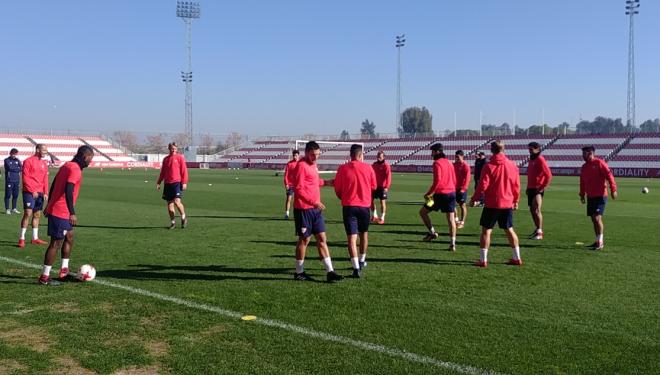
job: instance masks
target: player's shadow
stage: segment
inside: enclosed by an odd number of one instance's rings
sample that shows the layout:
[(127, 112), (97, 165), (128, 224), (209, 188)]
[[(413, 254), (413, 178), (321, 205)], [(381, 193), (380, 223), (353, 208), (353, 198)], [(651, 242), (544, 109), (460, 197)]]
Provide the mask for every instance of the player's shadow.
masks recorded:
[[(294, 249), (296, 244), (296, 240), (288, 241), (274, 241), (256, 240), (252, 240), (251, 243), (264, 244), (276, 245)], [(346, 248), (347, 244), (346, 242), (334, 241), (328, 241), (327, 246), (332, 249), (341, 248)], [(399, 246), (383, 245), (370, 242), (369, 246), (373, 248), (385, 248), (400, 249), (403, 247)], [(316, 251), (315, 239), (313, 237), (308, 246), (307, 251)]]
[(18, 276), (12, 275), (0, 274), (0, 284), (36, 284), (36, 277), (30, 277)]
[[(290, 281), (291, 268), (241, 268), (229, 267), (221, 265), (187, 265), (183, 266), (157, 265), (149, 265), (139, 264), (127, 266), (136, 268), (97, 271), (97, 276), (114, 278), (119, 279), (142, 280), (177, 281), (188, 280), (215, 281), (232, 280), (237, 280)], [(247, 274), (265, 274), (274, 276), (253, 276)], [(273, 277), (280, 274), (283, 277)]]
[[(367, 262), (382, 263), (411, 263), (418, 264), (441, 265), (464, 266), (474, 266), (474, 262), (467, 260), (458, 260), (438, 259), (416, 258), (377, 258), (369, 257)], [(448, 251), (445, 253), (449, 253)]]
[[(428, 232), (421, 230), (417, 231), (407, 230), (383, 230), (378, 233), (383, 233), (399, 235), (412, 235), (417, 236), (424, 237)], [(456, 233), (456, 237), (472, 237), (479, 235), (475, 233), (471, 233), (460, 232)], [(438, 232), (441, 237), (448, 237), (448, 232)]]
[(164, 226), (121, 226), (99, 225), (76, 225), (77, 228), (84, 228), (105, 229), (128, 230), (136, 230), (153, 229), (157, 229), (168, 228)]
[(285, 221), (284, 219), (277, 217), (252, 216), (242, 216), (220, 215), (188, 215), (189, 218), (212, 219), (242, 219), (254, 221)]

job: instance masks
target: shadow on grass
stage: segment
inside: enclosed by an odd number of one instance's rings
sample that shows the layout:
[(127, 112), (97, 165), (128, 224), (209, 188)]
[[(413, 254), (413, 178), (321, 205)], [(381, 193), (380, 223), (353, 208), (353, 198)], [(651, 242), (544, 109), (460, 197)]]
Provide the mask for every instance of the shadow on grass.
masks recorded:
[(154, 229), (168, 229), (168, 226), (119, 226), (99, 225), (76, 225), (76, 228), (85, 228), (106, 229), (129, 230), (133, 230)]
[[(219, 215), (188, 215), (189, 218), (214, 219), (240, 219), (260, 221), (274, 221), (289, 222), (293, 225), (294, 221), (292, 216), (289, 220), (279, 217), (275, 217), (253, 216), (241, 216)], [(327, 220), (326, 218), (325, 223), (328, 224), (343, 224), (343, 222), (338, 220)]]
[[(97, 272), (97, 276), (114, 278), (119, 279), (142, 280), (158, 280), (162, 281), (189, 280), (215, 281), (232, 280), (237, 280), (292, 281), (292, 268), (239, 268), (229, 267), (222, 265), (185, 265), (181, 266), (157, 265), (149, 265), (140, 264), (136, 265), (128, 265), (135, 268), (128, 269), (103, 270)], [(265, 274), (274, 276), (251, 276), (242, 274)]]
[[(277, 241), (255, 240), (250, 241), (251, 243), (276, 245), (291, 248), (292, 252), (295, 248), (296, 244), (296, 238), (291, 241)], [(344, 240), (343, 242), (337, 241), (328, 241), (328, 245), (329, 249), (346, 248), (347, 244)], [(382, 245), (372, 242), (369, 243), (370, 248), (383, 248), (402, 249), (402, 246)], [(313, 237), (308, 246), (307, 251), (315, 251), (316, 247), (314, 238)], [(410, 248), (409, 246), (406, 248)]]
[[(417, 231), (411, 230), (386, 230), (378, 231), (378, 233), (382, 233), (400, 235), (411, 235), (418, 236), (422, 239), (428, 232), (421, 229)], [(473, 233), (458, 232), (456, 235), (458, 237), (472, 237), (479, 236), (479, 234)], [(441, 237), (448, 237), (448, 232), (438, 232)]]
[[(438, 259), (416, 258), (376, 258), (367, 256), (367, 262), (372, 263), (412, 263), (419, 264), (442, 265), (452, 265), (456, 266), (463, 265), (463, 266), (468, 265), (473, 266), (474, 262), (465, 260), (448, 260)], [(333, 256), (332, 258), (336, 268), (343, 268), (336, 265), (350, 260), (346, 257), (340, 256)], [(288, 258), (293, 259), (293, 255), (288, 255), (278, 254), (276, 255), (272, 255), (273, 258)], [(450, 254), (449, 250), (442, 253)], [(345, 269), (351, 269), (350, 267)]]

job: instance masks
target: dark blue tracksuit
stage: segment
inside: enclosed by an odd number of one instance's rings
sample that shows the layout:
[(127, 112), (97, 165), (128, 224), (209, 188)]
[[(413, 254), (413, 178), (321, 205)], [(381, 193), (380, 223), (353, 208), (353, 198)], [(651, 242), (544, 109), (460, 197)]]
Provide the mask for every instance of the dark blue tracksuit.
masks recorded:
[(9, 158), (4, 159), (5, 181), (5, 190), (4, 201), (6, 210), (10, 210), (9, 201), (12, 197), (12, 209), (16, 209), (17, 201), (19, 193), (20, 180), (20, 176), (22, 168), (22, 162), (17, 158), (7, 157)]

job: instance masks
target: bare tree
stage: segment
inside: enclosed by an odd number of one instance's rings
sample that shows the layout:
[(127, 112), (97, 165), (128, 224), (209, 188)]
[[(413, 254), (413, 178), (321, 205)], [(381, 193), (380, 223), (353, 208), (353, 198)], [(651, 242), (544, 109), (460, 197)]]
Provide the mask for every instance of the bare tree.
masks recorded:
[(114, 134), (115, 141), (119, 143), (121, 147), (126, 148), (131, 151), (136, 151), (138, 145), (137, 136), (133, 132), (125, 131), (115, 131)]
[(176, 142), (179, 148), (183, 149), (184, 148), (188, 146), (188, 135), (184, 133), (178, 133), (173, 136), (171, 141), (169, 142)]
[(147, 148), (148, 152), (155, 153), (159, 154), (166, 153), (166, 144), (167, 142), (164, 134), (160, 133), (155, 135), (150, 135), (146, 137), (147, 143)]
[(215, 147), (216, 145), (214, 137), (210, 134), (206, 133), (208, 134), (203, 134), (201, 137), (199, 153), (202, 154), (210, 154), (215, 152)]
[(236, 147), (242, 144), (243, 138), (243, 137), (240, 133), (236, 132), (233, 132), (228, 135), (226, 139), (225, 146), (228, 148), (232, 147)]

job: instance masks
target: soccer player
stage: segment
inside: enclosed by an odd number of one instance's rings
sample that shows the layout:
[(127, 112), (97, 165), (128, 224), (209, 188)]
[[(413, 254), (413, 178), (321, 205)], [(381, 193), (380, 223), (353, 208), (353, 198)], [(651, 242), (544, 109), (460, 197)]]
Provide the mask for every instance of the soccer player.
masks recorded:
[(456, 203), (460, 211), (460, 215), (456, 218), (458, 230), (459, 229), (463, 228), (467, 217), (467, 191), (469, 186), (471, 174), (470, 173), (470, 167), (467, 162), (464, 161), (464, 152), (461, 150), (457, 150), (455, 154), (454, 168), (456, 177)]
[(292, 152), (292, 159), (286, 164), (284, 172), (284, 185), (286, 193), (285, 212), (284, 219), (288, 221), (290, 211), (289, 211), (292, 198), (294, 194), (294, 185), (293, 176), (297, 163), (299, 159), (299, 151), (295, 149)]
[(484, 193), (484, 207), (480, 221), (482, 228), (480, 240), (481, 254), (480, 260), (474, 264), (479, 267), (488, 267), (488, 262), (487, 258), (492, 230), (497, 222), (500, 228), (504, 230), (514, 255), (506, 264), (522, 266), (518, 237), (513, 228), (513, 213), (518, 207), (520, 192), (519, 170), (516, 164), (504, 155), (504, 143), (498, 140), (490, 144), (492, 156), (489, 163), (484, 166), (478, 186), (471, 199), (471, 203), (476, 202)]
[(48, 153), (47, 147), (43, 144), (37, 144), (35, 148), (35, 154), (24, 161), (22, 173), (23, 188), (22, 195), (24, 211), (20, 226), (20, 234), (18, 244), (19, 249), (25, 247), (25, 237), (30, 217), (32, 226), (32, 237), (31, 244), (44, 245), (48, 243), (38, 238), (38, 234), (40, 218), (44, 203), (48, 200), (48, 192), (49, 178), (48, 163), (45, 158)]
[[(387, 206), (386, 202), (388, 198), (388, 193), (391, 183), (391, 168), (385, 159), (384, 151), (380, 150), (377, 153), (377, 161), (372, 164), (372, 167), (376, 175), (377, 183), (377, 188), (373, 191), (372, 196), (371, 210), (373, 211), (373, 216), (372, 221), (381, 225), (385, 223), (385, 218)], [(372, 201), (376, 199), (380, 199), (380, 204), (381, 214), (379, 218), (375, 204)]]
[[(13, 212), (16, 213), (21, 213), (17, 209), (17, 203), (19, 192), (20, 179), (21, 177), (22, 164), (20, 160), (17, 156), (18, 152), (17, 148), (12, 148), (8, 157), (4, 159), (5, 184), (4, 205), (5, 203), (6, 214), (9, 215)], [(12, 204), (10, 210), (10, 198)]]
[[(483, 167), (487, 162), (487, 160), (484, 152), (480, 151), (476, 153), (476, 156), (474, 170), (474, 175), (475, 189), (476, 189), (480, 179), (481, 172), (483, 168)], [(483, 204), (483, 196), (479, 198), (478, 203), (475, 204), (477, 205), (482, 206)]]
[(552, 178), (552, 174), (545, 159), (541, 154), (541, 147), (539, 143), (535, 142), (529, 142), (528, 147), (530, 158), (527, 170), (527, 187), (526, 192), (529, 206), (532, 218), (536, 227), (535, 231), (529, 236), (530, 239), (539, 240), (543, 240), (543, 217), (541, 211), (542, 204), (545, 190), (550, 183)]
[(454, 168), (447, 158), (443, 151), (443, 147), (441, 143), (435, 143), (430, 148), (434, 160), (433, 169), (433, 182), (425, 196), (426, 200), (432, 198), (433, 204), (429, 206), (427, 202), (418, 212), (429, 232), (424, 238), (424, 241), (431, 241), (439, 236), (432, 224), (429, 214), (430, 211), (440, 211), (446, 214), (449, 229), (450, 243), (448, 251), (456, 251), (456, 233), (455, 210), (456, 196), (455, 198), (456, 182), (456, 177)]
[(185, 212), (185, 208), (181, 200), (182, 192), (187, 189), (188, 177), (188, 172), (186, 162), (183, 155), (177, 153), (178, 149), (176, 142), (172, 142), (168, 144), (169, 155), (164, 158), (162, 163), (161, 170), (157, 183), (157, 189), (160, 190), (161, 182), (165, 181), (162, 197), (167, 203), (167, 208), (170, 219), (170, 225), (169, 229), (176, 229), (175, 210), (175, 205), (179, 212), (181, 219), (181, 227), (186, 229), (188, 221)]
[(581, 168), (580, 181), (580, 190), (579, 194), (582, 205), (584, 203), (586, 194), (587, 212), (587, 216), (591, 217), (596, 238), (594, 243), (588, 247), (593, 250), (602, 250), (604, 247), (604, 225), (602, 219), (607, 201), (607, 192), (606, 181), (609, 185), (612, 199), (617, 199), (618, 195), (617, 188), (612, 172), (604, 160), (595, 157), (595, 146), (586, 146), (582, 148), (582, 156), (585, 162)]
[(306, 274), (304, 270), (304, 261), (307, 247), (314, 234), (319, 255), (326, 270), (326, 281), (331, 282), (339, 281), (343, 278), (334, 271), (326, 238), (324, 218), (322, 212), (326, 207), (321, 201), (320, 186), (333, 184), (333, 180), (323, 180), (319, 178), (316, 162), (320, 154), (320, 146), (314, 141), (306, 142), (305, 151), (305, 157), (300, 160), (295, 168), (294, 181), (294, 212), (295, 228), (298, 238), (296, 246), (296, 270), (294, 274), (294, 279), (300, 281), (313, 281), (313, 278)]
[[(350, 150), (350, 162), (339, 166), (334, 182), (335, 193), (340, 200), (343, 208), (343, 220), (347, 238), (349, 256), (353, 270), (352, 277), (361, 278), (361, 271), (366, 265), (366, 255), (368, 246), (369, 210), (372, 203), (372, 192), (377, 188), (377, 178), (373, 168), (367, 164), (363, 162), (363, 146), (354, 143)], [(358, 234), (360, 239), (358, 259), (357, 242)]]
[(60, 249), (62, 262), (58, 278), (63, 281), (67, 276), (69, 269), (69, 261), (74, 242), (74, 228), (77, 224), (77, 219), (75, 207), (82, 181), (82, 170), (90, 164), (94, 156), (93, 150), (88, 144), (79, 147), (72, 161), (64, 163), (60, 168), (53, 181), (50, 192), (50, 199), (44, 212), (48, 218), (48, 234), (50, 238), (50, 243), (45, 253), (43, 268), (37, 283), (44, 285), (58, 285), (58, 281), (52, 281), (49, 275), (57, 254), (57, 250)]

